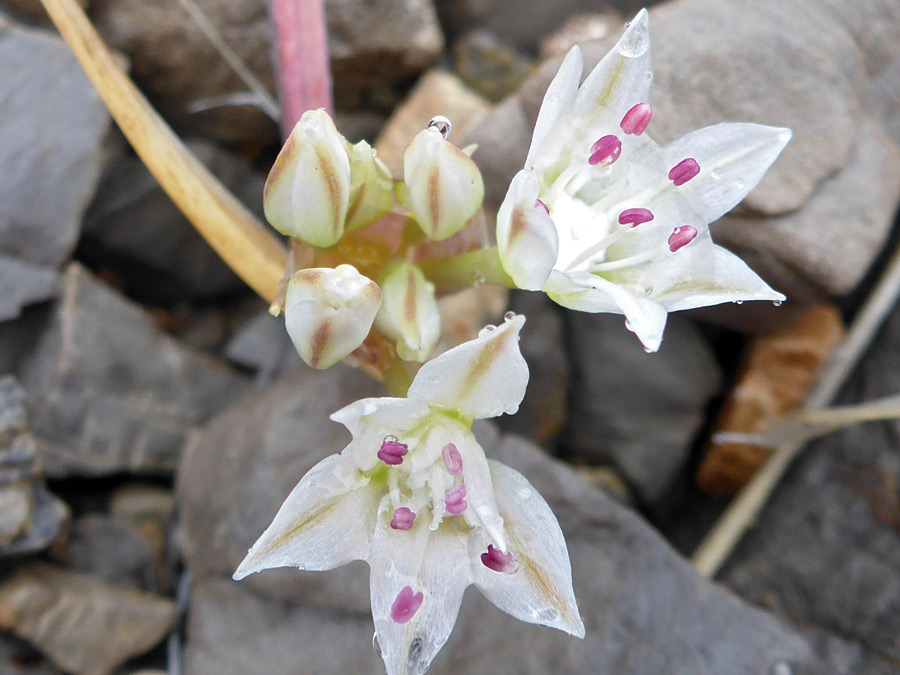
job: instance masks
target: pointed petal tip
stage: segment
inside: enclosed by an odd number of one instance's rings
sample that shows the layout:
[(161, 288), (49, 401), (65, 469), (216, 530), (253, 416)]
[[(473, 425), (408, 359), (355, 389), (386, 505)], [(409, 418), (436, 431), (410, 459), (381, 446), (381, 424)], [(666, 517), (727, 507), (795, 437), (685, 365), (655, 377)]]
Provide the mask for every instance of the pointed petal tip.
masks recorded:
[(236, 581), (240, 581), (250, 575), (259, 571), (259, 569), (252, 558), (250, 553), (248, 551), (248, 554), (240, 564), (233, 574), (232, 579)]

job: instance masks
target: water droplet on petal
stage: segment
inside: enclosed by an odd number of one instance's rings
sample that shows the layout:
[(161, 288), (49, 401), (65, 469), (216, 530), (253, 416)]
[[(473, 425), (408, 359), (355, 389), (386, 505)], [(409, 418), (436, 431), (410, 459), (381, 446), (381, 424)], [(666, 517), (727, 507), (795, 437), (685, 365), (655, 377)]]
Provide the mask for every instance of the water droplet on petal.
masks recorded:
[(741, 305), (742, 305), (744, 301), (742, 300), (738, 300), (734, 302), (736, 303), (734, 304)]
[(712, 179), (716, 180), (720, 180), (722, 176), (722, 170), (718, 168), (716, 168), (711, 171), (710, 175)]
[(504, 318), (506, 321), (510, 321), (516, 318), (516, 313), (512, 311), (509, 311), (505, 313)]
[(445, 140), (449, 136), (452, 128), (450, 121), (447, 117), (438, 115), (431, 119), (426, 128), (435, 128), (442, 136)]
[(478, 337), (483, 339), (488, 337), (496, 328), (496, 327), (492, 325), (488, 325), (481, 329), (478, 334)]
[(773, 301), (773, 305), (776, 307), (780, 307), (783, 303), (783, 301), (777, 300), (778, 301)]
[(373, 649), (380, 658), (382, 655), (382, 651), (378, 639), (377, 632), (373, 634), (372, 643)]
[(742, 179), (736, 179), (734, 183), (736, 189), (741, 190), (743, 189), (745, 185), (745, 181)]

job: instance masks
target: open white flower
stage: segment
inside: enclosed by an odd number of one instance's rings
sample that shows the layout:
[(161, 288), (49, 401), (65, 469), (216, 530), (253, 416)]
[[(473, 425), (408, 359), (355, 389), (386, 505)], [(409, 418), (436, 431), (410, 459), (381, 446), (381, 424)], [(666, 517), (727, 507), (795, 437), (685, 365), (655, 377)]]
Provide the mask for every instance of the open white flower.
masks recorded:
[(511, 314), (501, 326), (484, 328), (478, 338), (450, 350), (422, 367), (405, 398), (372, 398), (359, 401), (331, 415), (351, 431), (353, 439), (343, 452), (320, 461), (299, 483), (235, 573), (236, 580), (266, 568), (292, 566), (307, 570), (327, 570), (360, 558), (370, 565), (370, 592), (377, 642), (389, 675), (423, 674), (452, 631), (466, 586), (474, 583), (496, 606), (523, 621), (547, 625), (583, 638), (584, 628), (575, 603), (569, 559), (562, 532), (548, 505), (521, 474), (487, 458), (471, 432), (472, 420), (516, 412), (527, 386), (528, 370), (518, 348), (518, 335), (525, 318)]
[(651, 118), (650, 94), (652, 79), (647, 11), (642, 9), (622, 37), (580, 86), (583, 59), (577, 46), (569, 52), (546, 93), (538, 118), (524, 169), (516, 175), (498, 212), (497, 239), (502, 265), (519, 288), (544, 291), (559, 304), (580, 311), (621, 313), (649, 352), (657, 350), (661, 341), (668, 311), (746, 300), (785, 300), (733, 254), (712, 243), (708, 226), (742, 200), (755, 186), (791, 138), (791, 130), (752, 124), (720, 124), (698, 130), (662, 148), (644, 133)]

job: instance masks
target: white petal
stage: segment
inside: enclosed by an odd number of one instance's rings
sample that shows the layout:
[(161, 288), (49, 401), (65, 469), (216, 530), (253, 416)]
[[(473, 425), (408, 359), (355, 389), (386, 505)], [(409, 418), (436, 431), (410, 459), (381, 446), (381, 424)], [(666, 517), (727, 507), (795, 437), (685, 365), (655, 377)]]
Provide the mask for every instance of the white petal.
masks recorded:
[(317, 247), (329, 247), (336, 243), (343, 234), (350, 193), (350, 163), (341, 137), (327, 113), (322, 110), (309, 110), (301, 117), (278, 156), (267, 180), (264, 192), (264, 209), (267, 220), (280, 232)]
[(381, 291), (375, 283), (358, 272), (353, 266), (344, 264), (334, 269), (324, 268), (309, 268), (297, 271), (290, 277), (285, 298), (285, 323), (287, 331), (298, 353), (307, 364), (318, 369), (328, 368), (347, 356), (362, 344), (369, 332), (382, 300)]
[[(370, 590), (373, 617), (378, 645), (387, 670), (387, 675), (417, 675), (425, 672), (436, 654), (447, 640), (455, 623), (465, 588), (471, 583), (471, 572), (466, 535), (443, 528), (433, 531), (418, 520), (411, 531), (394, 531), (380, 520), (373, 538), (368, 561), (371, 569)], [(407, 623), (397, 623), (391, 619), (391, 608), (402, 589), (407, 586), (424, 596), (421, 606)]]
[(570, 112), (577, 94), (583, 66), (582, 53), (577, 45), (570, 49), (546, 92), (536, 121), (531, 144), (525, 164), (525, 168), (531, 168), (547, 138), (553, 131), (558, 121)]
[(480, 208), (484, 197), (484, 184), (478, 167), (468, 156), (451, 143), (445, 140), (436, 128), (428, 128), (418, 133), (404, 152), (404, 180), (408, 190), (409, 205), (417, 222), (428, 237), (438, 241), (446, 239), (465, 227), (470, 219)]
[(785, 296), (772, 289), (737, 256), (721, 247), (714, 245), (709, 238), (698, 239), (676, 252), (665, 266), (657, 266), (654, 272), (654, 291), (650, 297), (670, 311), (683, 310), (729, 302), (740, 302), (754, 300), (767, 300), (780, 303), (785, 300)]
[(404, 261), (391, 265), (381, 281), (383, 300), (382, 305), (375, 319), (375, 325), (382, 334), (396, 343), (398, 356), (403, 360), (424, 362), (434, 349), (440, 339), (441, 321), (435, 294), (435, 286), (426, 280), (419, 266)]
[(536, 291), (543, 287), (557, 259), (559, 248), (559, 236), (553, 220), (544, 208), (538, 203), (539, 181), (533, 171), (523, 170), (516, 174), (511, 183), (507, 194), (498, 211), (496, 234), (501, 265), (519, 288)]
[(523, 621), (553, 627), (580, 638), (585, 634), (584, 624), (579, 614), (572, 584), (571, 567), (565, 540), (556, 518), (543, 498), (520, 473), (498, 462), (489, 461), (498, 507), (506, 525), (510, 553), (514, 556), (518, 565), (517, 571), (511, 574), (493, 571), (481, 563), (479, 551), (472, 551), (474, 582), (485, 596), (500, 609)]
[(664, 150), (669, 169), (685, 158), (694, 158), (700, 166), (700, 173), (678, 189), (707, 224), (715, 221), (734, 207), (756, 186), (792, 137), (790, 129), (746, 123), (723, 123), (697, 130), (666, 146)]
[(341, 455), (332, 455), (319, 462), (306, 474), (284, 502), (271, 524), (252, 547), (233, 577), (238, 580), (254, 572), (277, 567), (295, 567), (305, 570), (319, 571), (331, 569), (351, 561), (366, 558), (380, 492), (368, 486), (368, 480)]
[(650, 102), (650, 93), (652, 82), (652, 65), (647, 10), (643, 8), (630, 23), (616, 45), (598, 64), (588, 76), (579, 91), (573, 109), (574, 119), (590, 120), (585, 131), (578, 135), (590, 137), (589, 144), (603, 133), (615, 133), (619, 131), (618, 125), (625, 113), (636, 104)]
[(637, 335), (647, 352), (654, 352), (658, 350), (662, 340), (668, 312), (662, 305), (651, 299), (637, 295), (626, 288), (595, 275), (586, 273), (565, 274), (554, 270), (544, 290), (550, 298), (559, 304), (570, 309), (594, 313), (607, 312), (624, 314), (626, 318), (626, 327)]
[(395, 435), (403, 442), (406, 433), (418, 425), (423, 417), (431, 413), (428, 405), (420, 401), (390, 397), (361, 399), (337, 411), (330, 416), (332, 420), (342, 424), (351, 432), (353, 439), (342, 453), (351, 458), (356, 466), (363, 471), (369, 471), (378, 464), (377, 453), (386, 435)]
[(348, 231), (371, 224), (390, 211), (393, 204), (393, 182), (388, 168), (376, 156), (370, 145), (365, 140), (352, 145), (345, 141), (344, 147), (347, 152), (350, 164), (350, 194), (345, 226)]
[(519, 333), (525, 320), (522, 316), (511, 315), (500, 326), (483, 328), (477, 338), (461, 344), (425, 364), (419, 371), (409, 389), (408, 396), (451, 411), (470, 419), (480, 419), (515, 413), (524, 396), (529, 376), (527, 365), (519, 350)]
[(463, 456), (463, 475), (467, 490), (467, 500), (469, 507), (463, 514), (472, 527), (482, 526), (487, 532), (496, 546), (505, 551), (507, 543), (502, 520), (499, 514), (494, 492), (489, 465), (483, 450), (469, 431), (468, 433), (457, 441), (457, 446)]

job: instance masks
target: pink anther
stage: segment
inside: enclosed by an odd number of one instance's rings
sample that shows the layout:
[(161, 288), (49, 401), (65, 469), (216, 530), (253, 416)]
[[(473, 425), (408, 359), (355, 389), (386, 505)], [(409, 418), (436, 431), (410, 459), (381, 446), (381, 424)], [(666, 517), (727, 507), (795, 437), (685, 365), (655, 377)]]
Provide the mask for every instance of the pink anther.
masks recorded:
[(636, 227), (641, 224), (654, 220), (654, 215), (649, 209), (641, 208), (633, 208), (631, 209), (627, 209), (621, 212), (618, 217), (618, 222), (623, 225), (627, 224), (631, 224), (632, 227)]
[(407, 507), (402, 507), (395, 509), (390, 525), (391, 529), (406, 531), (411, 529), (416, 518), (416, 514), (412, 510)]
[(668, 178), (673, 182), (675, 186), (681, 186), (696, 176), (700, 171), (700, 167), (697, 161), (692, 158), (686, 158), (674, 166), (668, 173)]
[(695, 239), (698, 233), (694, 227), (687, 225), (676, 227), (668, 239), (668, 244), (670, 251), (675, 252), (688, 244)]
[(614, 135), (606, 135), (597, 140), (591, 147), (591, 154), (588, 161), (590, 165), (595, 166), (600, 165), (605, 166), (610, 165), (616, 161), (621, 154), (622, 148), (622, 142)]
[(481, 561), (485, 566), (494, 571), (509, 574), (516, 572), (518, 568), (518, 564), (511, 553), (502, 551), (493, 547), (493, 545), (488, 545), (487, 552), (481, 554)]
[(448, 443), (442, 450), (442, 454), (443, 460), (448, 472), (453, 476), (457, 476), (461, 474), (463, 470), (463, 461), (460, 453), (454, 443)]
[(404, 457), (408, 452), (408, 445), (400, 442), (396, 436), (390, 435), (383, 440), (381, 447), (377, 453), (377, 457), (389, 465), (398, 465), (402, 463)]
[(395, 623), (404, 624), (408, 622), (416, 613), (422, 604), (424, 599), (423, 592), (414, 593), (410, 586), (405, 586), (398, 594), (391, 608), (390, 613), (391, 618)]
[(650, 104), (646, 103), (638, 103), (626, 112), (620, 124), (621, 128), (625, 134), (641, 135), (646, 129), (652, 117), (652, 110)]
[(452, 515), (456, 515), (460, 514), (466, 510), (468, 505), (465, 500), (466, 494), (466, 488), (465, 484), (460, 484), (459, 486), (449, 491), (445, 496), (445, 506), (447, 511)]

